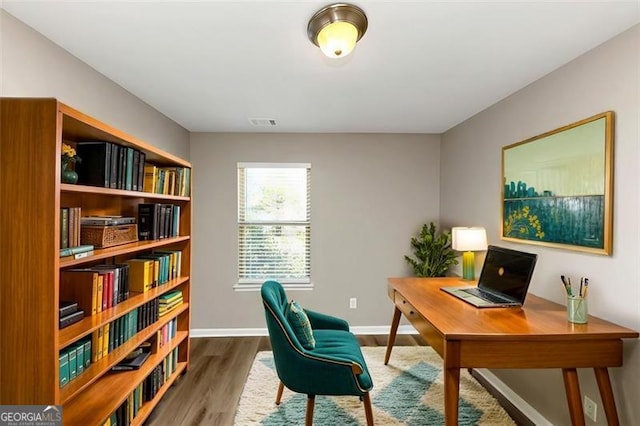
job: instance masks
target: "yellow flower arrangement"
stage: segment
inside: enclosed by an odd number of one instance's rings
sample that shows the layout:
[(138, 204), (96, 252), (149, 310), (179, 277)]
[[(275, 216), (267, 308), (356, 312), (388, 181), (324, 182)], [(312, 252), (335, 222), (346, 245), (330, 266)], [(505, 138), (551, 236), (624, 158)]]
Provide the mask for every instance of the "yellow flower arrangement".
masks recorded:
[(504, 235), (508, 237), (517, 237), (521, 238), (532, 237), (539, 239), (544, 238), (545, 234), (542, 229), (541, 223), (537, 215), (531, 213), (529, 207), (525, 205), (522, 209), (513, 211), (505, 221), (504, 226)]
[(77, 162), (81, 162), (81, 158), (77, 154), (75, 149), (69, 145), (63, 142), (62, 147), (62, 165), (63, 170), (67, 168), (68, 164)]

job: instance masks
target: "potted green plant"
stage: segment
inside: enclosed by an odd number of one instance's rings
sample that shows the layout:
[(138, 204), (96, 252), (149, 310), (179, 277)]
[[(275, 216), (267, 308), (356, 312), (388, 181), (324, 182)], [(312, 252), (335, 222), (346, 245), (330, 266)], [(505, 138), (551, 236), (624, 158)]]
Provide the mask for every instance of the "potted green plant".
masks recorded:
[(455, 252), (451, 247), (451, 232), (446, 230), (437, 234), (435, 223), (431, 222), (430, 224), (424, 224), (418, 236), (411, 238), (411, 244), (415, 258), (405, 255), (405, 259), (413, 267), (415, 275), (419, 277), (440, 277), (444, 276), (450, 267), (458, 263)]

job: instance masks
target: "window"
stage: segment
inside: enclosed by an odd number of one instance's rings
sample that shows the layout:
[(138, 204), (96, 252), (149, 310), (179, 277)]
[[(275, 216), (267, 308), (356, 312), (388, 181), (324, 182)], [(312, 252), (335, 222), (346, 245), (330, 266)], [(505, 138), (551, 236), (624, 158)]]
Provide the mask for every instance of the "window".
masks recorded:
[(246, 288), (255, 287), (268, 279), (275, 279), (284, 284), (301, 284), (305, 286), (311, 286), (310, 273), (310, 164), (238, 163), (238, 269), (239, 275), (237, 288)]

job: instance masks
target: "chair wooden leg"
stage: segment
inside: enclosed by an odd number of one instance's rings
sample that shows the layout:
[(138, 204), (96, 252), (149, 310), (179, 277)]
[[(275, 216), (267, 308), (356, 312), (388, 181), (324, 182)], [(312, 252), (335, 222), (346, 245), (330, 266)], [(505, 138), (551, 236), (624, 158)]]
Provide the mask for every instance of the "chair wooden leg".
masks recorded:
[(275, 404), (278, 405), (281, 403), (281, 399), (283, 394), (284, 386), (283, 382), (280, 381), (278, 388), (277, 393)]
[(372, 407), (369, 393), (367, 393), (363, 396), (363, 400), (366, 418), (367, 424), (367, 426), (372, 426), (374, 425), (373, 418)]
[(313, 424), (313, 416), (315, 400), (315, 395), (308, 395), (307, 404), (305, 423), (305, 426), (312, 426)]

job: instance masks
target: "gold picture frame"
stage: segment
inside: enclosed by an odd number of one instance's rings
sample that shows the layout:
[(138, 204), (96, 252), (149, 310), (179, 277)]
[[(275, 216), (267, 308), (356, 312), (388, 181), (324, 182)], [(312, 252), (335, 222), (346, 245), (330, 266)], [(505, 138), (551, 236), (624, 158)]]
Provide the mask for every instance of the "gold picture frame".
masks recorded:
[(501, 240), (561, 248), (605, 255), (612, 255), (613, 201), (613, 168), (614, 112), (608, 111), (502, 148), (502, 177)]

